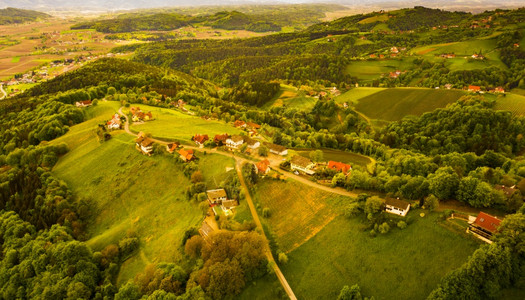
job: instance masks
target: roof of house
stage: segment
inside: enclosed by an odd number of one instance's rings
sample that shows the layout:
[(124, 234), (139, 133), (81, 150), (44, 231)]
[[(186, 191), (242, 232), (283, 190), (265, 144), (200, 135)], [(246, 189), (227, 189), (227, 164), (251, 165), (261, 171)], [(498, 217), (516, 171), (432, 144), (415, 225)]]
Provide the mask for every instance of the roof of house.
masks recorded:
[(234, 126), (237, 127), (246, 125), (246, 122), (240, 120), (236, 120), (234, 123)]
[(193, 157), (193, 153), (194, 153), (192, 149), (184, 150), (186, 149), (181, 149), (177, 152), (187, 160), (191, 160)]
[(259, 141), (257, 141), (257, 140), (246, 137), (244, 140), (249, 146), (252, 146), (256, 144), (257, 143), (259, 143)]
[(270, 165), (270, 162), (266, 159), (257, 163), (256, 164), (257, 169), (261, 172), (265, 173)]
[(223, 197), (227, 197), (226, 191), (223, 189), (213, 189), (215, 190), (210, 190), (206, 191), (207, 194), (209, 198), (214, 199), (220, 198)]
[(351, 165), (340, 162), (333, 161), (329, 161), (328, 164), (328, 168), (334, 169), (340, 171), (344, 172), (342, 173), (346, 173), (351, 169)]
[(88, 105), (92, 104), (92, 101), (90, 100), (87, 100), (83, 101), (77, 101), (81, 104), (84, 105)]
[(410, 203), (407, 202), (399, 199), (391, 198), (386, 198), (385, 201), (385, 205), (391, 206), (395, 207), (399, 209), (406, 210), (409, 208), (410, 204)]
[(257, 129), (261, 128), (261, 125), (251, 122), (247, 122), (247, 125), (253, 128)]
[(215, 135), (214, 140), (217, 141), (223, 141), (223, 142), (230, 137), (230, 135), (226, 133), (222, 134), (219, 134)]
[(141, 146), (146, 147), (147, 147), (153, 144), (154, 142), (153, 140), (147, 137), (145, 137), (140, 143)]
[(509, 197), (513, 195), (514, 193), (518, 191), (519, 190), (514, 187), (516, 186), (510, 187), (508, 187), (504, 185), (495, 185), (494, 188), (498, 190), (501, 190), (505, 195), (505, 196)]
[(480, 227), (491, 232), (495, 232), (499, 226), (501, 222), (499, 219), (483, 212), (480, 212), (474, 222), (474, 224), (479, 226)]
[(167, 145), (168, 151), (172, 152), (176, 151), (174, 150), (179, 147), (179, 144), (177, 143), (170, 143)]
[(480, 90), (480, 86), (470, 85), (469, 85), (468, 89), (471, 90)]
[(301, 167), (305, 168), (312, 164), (312, 161), (309, 159), (299, 155), (296, 155), (292, 158), (291, 163), (292, 164), (297, 165)]
[(222, 201), (222, 206), (223, 206), (228, 209), (230, 209), (230, 208), (238, 206), (238, 204), (237, 200), (232, 199), (230, 200), (226, 200)]
[(286, 150), (287, 150), (287, 148), (283, 146), (275, 144), (268, 144), (266, 145), (270, 148), (269, 149), (280, 153)]
[(244, 140), (245, 140), (243, 136), (237, 135), (233, 135), (235, 136), (231, 136), (230, 138), (233, 142), (237, 143), (240, 142), (244, 142)]
[(209, 138), (207, 134), (201, 135), (202, 134), (197, 134), (193, 137), (193, 141), (197, 142), (198, 143), (202, 144), (208, 140), (209, 140)]

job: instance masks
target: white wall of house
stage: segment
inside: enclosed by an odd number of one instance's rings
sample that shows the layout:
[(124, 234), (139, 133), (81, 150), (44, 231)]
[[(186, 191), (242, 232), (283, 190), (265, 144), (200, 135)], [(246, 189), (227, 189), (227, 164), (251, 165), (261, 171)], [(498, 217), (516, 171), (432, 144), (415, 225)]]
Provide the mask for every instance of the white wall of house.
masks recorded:
[(242, 140), (237, 142), (232, 141), (234, 140), (228, 139), (226, 141), (226, 145), (231, 148), (236, 149), (238, 149), (244, 142)]
[(406, 215), (410, 208), (410, 204), (406, 210), (401, 209), (393, 206), (387, 205), (386, 204), (385, 210), (386, 212), (394, 214), (401, 216), (406, 216)]
[(292, 163), (291, 165), (291, 169), (293, 170), (297, 170), (305, 173), (309, 175), (311, 175), (315, 174), (315, 171), (310, 168), (313, 168), (314, 164), (309, 165), (307, 168), (301, 167), (303, 166), (296, 165)]

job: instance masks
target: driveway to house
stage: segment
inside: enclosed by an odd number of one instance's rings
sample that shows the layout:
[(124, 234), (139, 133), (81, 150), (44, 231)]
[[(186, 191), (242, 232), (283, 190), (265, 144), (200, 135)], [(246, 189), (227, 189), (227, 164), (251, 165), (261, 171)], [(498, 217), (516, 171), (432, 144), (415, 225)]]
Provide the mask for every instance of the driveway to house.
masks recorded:
[(3, 84), (0, 84), (0, 89), (3, 94), (2, 98), (1, 96), (0, 99), (0, 100), (5, 98), (7, 97), (7, 93), (6, 92), (3, 88)]

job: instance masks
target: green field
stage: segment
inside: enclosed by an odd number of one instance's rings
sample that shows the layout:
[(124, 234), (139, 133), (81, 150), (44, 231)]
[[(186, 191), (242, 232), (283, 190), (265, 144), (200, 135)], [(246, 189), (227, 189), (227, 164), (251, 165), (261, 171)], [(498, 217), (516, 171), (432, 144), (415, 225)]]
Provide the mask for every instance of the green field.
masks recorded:
[(521, 116), (525, 115), (525, 96), (517, 94), (508, 93), (504, 96), (499, 96), (496, 101), (495, 109), (500, 110), (505, 110), (513, 112), (516, 115), (521, 115)]
[(207, 134), (212, 138), (217, 134), (229, 133), (230, 134), (239, 134), (241, 131), (231, 125), (220, 121), (208, 120), (182, 113), (174, 110), (155, 107), (144, 105), (137, 105), (144, 111), (151, 111), (155, 120), (139, 124), (134, 124), (130, 126), (131, 130), (137, 132), (144, 131), (142, 132), (150, 133), (155, 137), (166, 139), (172, 139), (186, 141), (190, 141), (192, 136), (196, 134)]
[(272, 107), (280, 107), (291, 108), (300, 110), (309, 111), (313, 108), (317, 100), (317, 99), (312, 97), (306, 96), (305, 92), (296, 88), (292, 86), (286, 85), (281, 85), (281, 89), (279, 93), (275, 98), (268, 102), (263, 106), (263, 109), (269, 109)]
[(342, 103), (347, 102), (350, 104), (357, 104), (358, 100), (364, 97), (374, 94), (386, 89), (384, 88), (361, 87), (360, 87), (359, 88), (355, 88), (348, 91), (342, 94), (334, 99), (338, 104), (344, 104)]
[(373, 61), (354, 61), (349, 64), (346, 68), (346, 73), (359, 78), (360, 82), (370, 82), (375, 79), (379, 79), (381, 75), (387, 73), (398, 70), (405, 71), (403, 70), (408, 70), (411, 68), (413, 59), (411, 58), (400, 59), (395, 59), (391, 60), (389, 59)]
[[(325, 162), (331, 160), (360, 166), (365, 167), (373, 161), (370, 158), (362, 155), (348, 152), (338, 150), (326, 149), (322, 149)], [(304, 157), (309, 158), (309, 153), (313, 150), (317, 149), (309, 149), (301, 150), (303, 149), (295, 151), (299, 154)]]
[(442, 90), (415, 88), (396, 88), (394, 89), (387, 89), (360, 99), (357, 105), (355, 106), (356, 110), (373, 119), (380, 119), (390, 121), (397, 121), (408, 115), (414, 115), (418, 116), (422, 114), (433, 110), (437, 108), (444, 107), (448, 104), (457, 101), (460, 97), (464, 95), (464, 92), (456, 90)]
[(479, 245), (477, 241), (448, 230), (437, 223), (438, 215), (434, 213), (422, 218), (418, 216), (419, 212), (413, 210), (408, 214), (413, 221), (405, 230), (392, 229), (389, 233), (372, 238), (368, 233), (361, 231), (362, 221), (355, 219), (349, 220), (343, 217), (337, 217), (320, 231), (317, 235), (289, 254), (289, 263), (283, 266), (282, 270), (296, 295), (300, 299), (335, 299), (343, 286), (357, 284), (361, 287), (361, 293), (366, 296), (373, 296), (377, 299), (425, 299), (436, 286), (444, 275), (462, 265)]
[[(64, 136), (57, 139), (52, 143), (66, 142), (72, 150), (59, 160), (53, 171), (58, 177), (66, 181), (75, 194), (92, 203), (94, 208), (92, 221), (88, 224), (87, 231), (90, 237), (86, 243), (96, 251), (100, 250), (109, 244), (116, 243), (130, 231), (135, 231), (141, 242), (140, 250), (122, 265), (118, 280), (120, 284), (133, 277), (151, 262), (175, 262), (181, 259), (179, 245), (184, 231), (191, 226), (200, 226), (203, 214), (196, 203), (185, 200), (185, 191), (190, 182), (174, 164), (173, 159), (165, 156), (156, 156), (148, 157), (141, 154), (135, 149), (133, 137), (121, 131), (115, 131), (111, 140), (100, 144), (95, 133), (97, 124), (108, 119), (119, 107), (119, 102), (101, 102), (98, 106), (85, 109), (86, 115), (92, 119), (75, 126)], [(227, 167), (233, 167), (233, 160), (217, 154), (201, 154), (199, 164), (207, 183), (211, 185), (224, 179)]]
[(261, 210), (264, 208), (269, 208), (271, 217), (261, 220), (270, 226), (272, 234), (274, 234), (280, 250), (284, 252), (289, 252), (298, 247), (311, 238), (332, 220), (336, 215), (334, 208), (345, 202), (351, 201), (350, 198), (330, 193), (301, 184), (294, 181), (280, 181), (269, 179), (264, 179), (257, 184), (254, 199)]
[(12, 63), (16, 63), (20, 62), (20, 56), (14, 56), (11, 61)]

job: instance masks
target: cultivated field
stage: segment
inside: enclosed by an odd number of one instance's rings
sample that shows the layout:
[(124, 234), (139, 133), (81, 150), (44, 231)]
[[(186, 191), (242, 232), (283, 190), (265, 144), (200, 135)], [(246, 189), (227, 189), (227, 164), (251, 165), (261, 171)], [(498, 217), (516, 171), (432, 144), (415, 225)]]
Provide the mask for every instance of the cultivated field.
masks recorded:
[(357, 104), (358, 100), (364, 97), (369, 96), (378, 92), (379, 92), (386, 89), (384, 88), (383, 88), (361, 87), (357, 88), (355, 88), (348, 91), (343, 94), (342, 94), (334, 99), (338, 104), (344, 104), (342, 103), (347, 102), (350, 104)]
[(173, 110), (143, 105), (138, 105), (142, 111), (151, 111), (155, 120), (139, 124), (133, 124), (130, 129), (136, 132), (142, 131), (151, 134), (155, 137), (166, 139), (171, 139), (185, 141), (190, 141), (192, 136), (196, 134), (208, 134), (212, 139), (214, 135), (226, 133), (233, 134), (239, 134), (241, 131), (231, 125), (220, 121), (208, 120), (186, 114)]
[(504, 97), (502, 96), (498, 97), (496, 101), (496, 104), (495, 109), (500, 110), (507, 110), (512, 112), (517, 115), (521, 115), (521, 116), (525, 115), (525, 96), (517, 94), (513, 94), (507, 93)]
[(371, 82), (375, 79), (379, 79), (382, 74), (386, 74), (390, 72), (398, 70), (402, 71), (409, 70), (412, 65), (413, 58), (405, 58), (403, 59), (389, 59), (373, 61), (354, 61), (349, 64), (346, 68), (347, 73), (360, 79), (360, 83), (363, 82)]
[(456, 101), (466, 93), (456, 90), (440, 90), (417, 88), (396, 88), (394, 89), (387, 89), (371, 95), (361, 98), (355, 108), (360, 112), (373, 119), (380, 119), (390, 121), (397, 121), (408, 115), (414, 115), (418, 116), (422, 114), (447, 105)]
[(290, 252), (298, 247), (314, 236), (337, 215), (333, 208), (338, 203), (351, 201), (350, 198), (329, 193), (295, 182), (286, 182), (267, 179), (259, 182), (256, 187), (256, 191), (254, 199), (258, 202), (261, 208), (269, 208), (271, 216), (267, 219), (263, 219), (270, 227), (275, 236), (280, 250), (284, 252)]
[(380, 235), (374, 238), (360, 229), (363, 221), (356, 219), (336, 218), (321, 230), (317, 235), (289, 254), (289, 262), (282, 269), (288, 281), (299, 299), (335, 299), (343, 286), (357, 284), (361, 287), (361, 293), (366, 296), (373, 296), (377, 299), (425, 299), (436, 286), (444, 275), (462, 265), (479, 245), (477, 241), (451, 231), (439, 225), (437, 212), (423, 218), (419, 217), (419, 211), (410, 211), (409, 215), (412, 222), (404, 231), (395, 228), (385, 235)]

